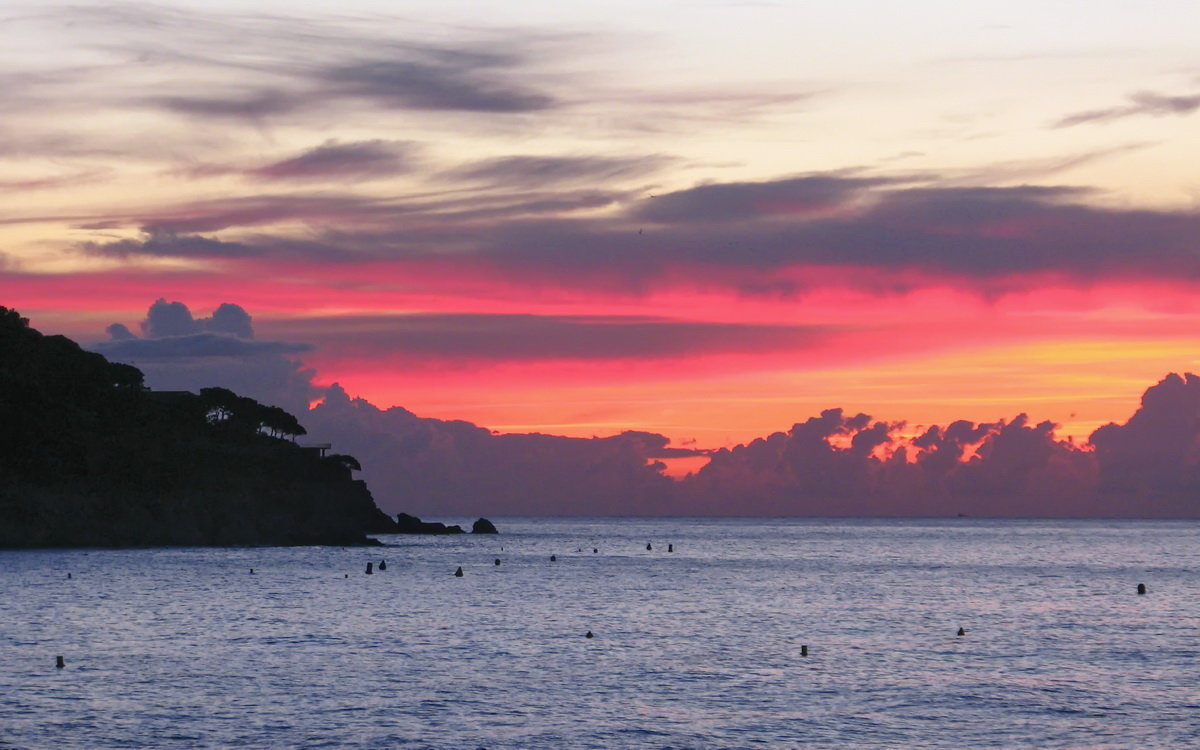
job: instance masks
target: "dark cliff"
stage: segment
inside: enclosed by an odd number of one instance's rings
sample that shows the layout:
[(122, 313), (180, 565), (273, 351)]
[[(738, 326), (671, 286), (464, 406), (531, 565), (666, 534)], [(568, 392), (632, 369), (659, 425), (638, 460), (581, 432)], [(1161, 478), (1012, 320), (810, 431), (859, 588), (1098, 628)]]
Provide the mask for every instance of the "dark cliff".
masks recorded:
[(110, 362), (61, 336), (43, 336), (13, 311), (0, 307), (0, 547), (92, 546), (367, 544), (366, 534), (393, 531), (395, 524), (377, 508), (364, 482), (351, 479), (358, 462), (348, 456), (326, 456), (292, 442), (305, 431), (291, 414), (220, 389), (206, 389), (199, 394), (147, 392), (138, 369)]

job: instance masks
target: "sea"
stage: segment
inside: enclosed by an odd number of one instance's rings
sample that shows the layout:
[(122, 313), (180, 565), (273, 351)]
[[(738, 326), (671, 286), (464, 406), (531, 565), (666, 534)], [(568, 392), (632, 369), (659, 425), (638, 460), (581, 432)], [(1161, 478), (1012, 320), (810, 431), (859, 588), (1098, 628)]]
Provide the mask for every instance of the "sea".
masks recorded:
[(382, 536), (383, 547), (85, 549), (0, 551), (0, 748), (549, 748), (1198, 748), (1200, 738), (1200, 521), (493, 518), (500, 535)]

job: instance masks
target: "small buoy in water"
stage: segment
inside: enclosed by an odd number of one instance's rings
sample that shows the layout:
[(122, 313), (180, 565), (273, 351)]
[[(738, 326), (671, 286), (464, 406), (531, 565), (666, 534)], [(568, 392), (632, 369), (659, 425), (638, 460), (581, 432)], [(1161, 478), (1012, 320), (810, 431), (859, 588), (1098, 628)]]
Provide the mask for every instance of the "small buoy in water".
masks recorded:
[(1147, 586), (1143, 583), (1139, 583), (1137, 587), (1137, 595), (1145, 595), (1147, 592)]
[(551, 562), (555, 562), (558, 560), (557, 559), (556, 555), (551, 555), (550, 560)]
[(670, 553), (673, 553), (673, 544), (669, 544), (668, 546), (668, 550), (666, 550)]
[(808, 646), (806, 645), (801, 645), (801, 649), (800, 656), (803, 657), (807, 657), (808, 655)]
[(581, 554), (582, 550), (581, 548), (577, 548), (576, 552)]
[(387, 569), (386, 561), (382, 560), (379, 564), (378, 568), (381, 572)]
[(594, 634), (590, 630), (585, 634), (585, 638), (590, 638), (588, 639), (594, 638)]
[(252, 575), (256, 574), (255, 573), (254, 569), (252, 568), (249, 569), (249, 574)]
[(960, 627), (957, 632), (957, 636), (964, 636), (966, 632), (964, 628)]
[(72, 578), (72, 574), (69, 572), (68, 571), (67, 579), (71, 579)]
[(598, 553), (598, 548), (593, 548), (593, 552), (594, 554)]
[(463, 577), (464, 575), (462, 567), (458, 567), (455, 572), (454, 575), (456, 577)]
[(373, 564), (372, 562), (368, 562), (366, 566), (365, 574), (369, 574), (367, 575), (373, 574)]
[(348, 580), (348, 574), (346, 574), (345, 573), (344, 578), (347, 578)]
[(497, 566), (498, 566), (501, 564), (501, 560), (498, 558), (497, 557), (494, 561), (494, 565)]
[(61, 669), (65, 667), (64, 657), (59, 654), (56, 658), (56, 668)]
[(651, 543), (647, 543), (646, 548), (647, 551), (651, 551), (652, 549), (652, 545)]

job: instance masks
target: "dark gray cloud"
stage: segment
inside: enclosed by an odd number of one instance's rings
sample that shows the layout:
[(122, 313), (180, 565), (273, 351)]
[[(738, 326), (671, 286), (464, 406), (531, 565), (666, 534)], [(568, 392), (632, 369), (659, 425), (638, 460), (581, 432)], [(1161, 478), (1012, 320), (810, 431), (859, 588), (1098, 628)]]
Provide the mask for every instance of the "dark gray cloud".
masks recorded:
[(239, 358), (267, 354), (294, 354), (310, 350), (312, 346), (290, 343), (246, 340), (233, 336), (207, 332), (150, 339), (134, 338), (95, 343), (92, 349), (114, 360), (139, 365), (149, 360), (169, 360), (182, 358), (229, 357)]
[[(1107, 276), (1196, 277), (1200, 271), (1194, 261), (1195, 238), (1200, 232), (1200, 213), (1189, 211), (1154, 211), (1089, 206), (1077, 201), (1087, 193), (1071, 188), (1033, 187), (995, 188), (886, 188), (863, 192), (858, 184), (823, 192), (819, 200), (798, 201), (793, 180), (760, 184), (723, 209), (706, 189), (640, 200), (625, 219), (509, 222), (491, 229), (478, 243), (477, 257), (497, 268), (532, 278), (552, 277), (565, 284), (581, 284), (623, 276), (632, 290), (673, 275), (750, 286), (774, 280), (779, 268), (811, 265), (886, 271), (907, 270), (982, 280), (1051, 271), (1086, 280)], [(635, 221), (654, 217), (657, 225)]]
[(143, 102), (186, 117), (224, 118), (258, 120), (264, 118), (294, 112), (306, 104), (308, 98), (302, 94), (264, 90), (245, 92), (224, 90), (219, 93), (194, 96), (175, 95), (146, 97)]
[(671, 358), (698, 352), (736, 352), (767, 351), (810, 346), (837, 333), (825, 326), (704, 323), (632, 316), (622, 317), (461, 314), (416, 314), (397, 316), (314, 318), (280, 321), (272, 329), (279, 334), (317, 344), (325, 352), (345, 355), (385, 351), (424, 362), (435, 360), (506, 361), (521, 360), (578, 360)]
[[(283, 88), (221, 89), (197, 95), (159, 95), (143, 97), (141, 103), (188, 117), (259, 120), (355, 101), (389, 110), (478, 113), (499, 115), (529, 113), (552, 109), (558, 105), (556, 98), (518, 83), (510, 82), (497, 72), (495, 63), (479, 56), (461, 54), (454, 47), (432, 52), (434, 60), (393, 59), (385, 58), (349, 59), (321, 68), (292, 63)], [(279, 77), (277, 71), (261, 71), (271, 78)], [(405, 56), (414, 55), (413, 49), (394, 53)]]
[(255, 251), (247, 245), (237, 242), (229, 242), (203, 236), (182, 234), (173, 231), (150, 228), (144, 231), (139, 239), (127, 239), (104, 242), (87, 242), (82, 244), (81, 249), (91, 254), (124, 257), (135, 255), (170, 257), (242, 257), (254, 255)]
[(1107, 108), (1084, 111), (1068, 115), (1055, 122), (1053, 127), (1058, 128), (1070, 127), (1088, 123), (1106, 122), (1138, 116), (1182, 116), (1191, 114), (1200, 108), (1200, 94), (1181, 96), (1166, 95), (1148, 91), (1141, 91), (1129, 95), (1127, 104)]
[(551, 96), (494, 75), (495, 61), (472, 55), (441, 55), (439, 61), (402, 61), (382, 59), (359, 61), (330, 68), (319, 73), (320, 80), (329, 85), (328, 93), (336, 96), (361, 98), (388, 108), (403, 109), (453, 111), (498, 114), (528, 113), (552, 108), (557, 103)]
[(409, 143), (381, 140), (371, 140), (345, 143), (330, 141), (293, 157), (255, 168), (248, 173), (255, 177), (268, 180), (297, 180), (302, 181), (335, 178), (352, 181), (386, 177), (404, 173), (412, 168), (413, 145)]
[(816, 174), (773, 181), (708, 184), (659, 196), (641, 203), (633, 212), (633, 218), (662, 223), (733, 222), (778, 217), (802, 218), (817, 215), (843, 205), (870, 187), (887, 183), (886, 179), (849, 176), (838, 174)]
[[(708, 184), (654, 196), (607, 190), (473, 191), (416, 196), (410, 201), (372, 199), (344, 192), (251, 196), (198, 202), (85, 225), (110, 229), (133, 224), (147, 232), (144, 238), (84, 246), (99, 253), (308, 259), (314, 261), (392, 260), (504, 276), (518, 283), (551, 283), (571, 287), (602, 287), (639, 292), (671, 279), (780, 293), (780, 268), (822, 266), (877, 272), (909, 271), (964, 278), (980, 285), (1047, 271), (1086, 281), (1103, 277), (1194, 278), (1200, 275), (1195, 259), (1200, 212), (1184, 209), (1158, 211), (1089, 204), (1089, 191), (1067, 186), (976, 187), (940, 185), (929, 175), (898, 180), (829, 173), (750, 183)], [(304, 234), (246, 231), (272, 224), (304, 224)]]
[(663, 168), (673, 161), (670, 157), (658, 156), (628, 157), (569, 156), (540, 156), (518, 155), (489, 159), (469, 164), (444, 173), (445, 177), (456, 180), (477, 181), (527, 188), (581, 182), (604, 182), (650, 174)]

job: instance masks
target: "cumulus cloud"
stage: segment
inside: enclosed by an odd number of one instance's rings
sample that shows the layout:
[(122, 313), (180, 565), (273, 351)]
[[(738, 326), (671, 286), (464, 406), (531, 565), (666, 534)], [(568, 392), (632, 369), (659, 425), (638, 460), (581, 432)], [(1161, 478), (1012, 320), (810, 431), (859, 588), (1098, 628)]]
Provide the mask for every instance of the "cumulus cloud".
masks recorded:
[(1025, 414), (1012, 420), (986, 424), (958, 421), (944, 428), (935, 426), (912, 440), (902, 437), (903, 424), (874, 421), (867, 414), (847, 415), (840, 409), (829, 409), (786, 432), (714, 453), (709, 464), (683, 481), (679, 489), (685, 500), (706, 512), (723, 514), (734, 508), (757, 515), (865, 516), (877, 515), (1094, 516), (1093, 497), (1095, 466), (1092, 454), (1054, 436), (1055, 425), (1047, 421), (1031, 427)]
[(1172, 373), (1144, 393), (1139, 408), (1125, 424), (1107, 424), (1092, 433), (1090, 441), (1095, 448), (1100, 470), (1101, 490), (1109, 504), (1131, 504), (1146, 516), (1197, 516), (1200, 493), (1200, 377), (1190, 373), (1180, 375)]
[(1065, 116), (1053, 124), (1054, 128), (1071, 127), (1087, 123), (1109, 122), (1136, 116), (1183, 116), (1191, 114), (1200, 108), (1200, 95), (1174, 96), (1148, 91), (1140, 91), (1128, 95), (1128, 103), (1112, 107), (1079, 112)]
[(655, 459), (700, 454), (696, 450), (667, 448), (668, 438), (651, 433), (629, 432), (610, 437), (585, 439), (538, 434), (496, 434), (467, 422), (421, 418), (402, 408), (379, 409), (363, 399), (352, 399), (335, 383), (303, 420), (311, 438), (332, 441), (338, 451), (357, 456), (376, 501), (386, 510), (448, 515), (501, 514), (548, 514), (643, 515), (681, 512), (673, 503), (674, 482), (661, 474)]
[[(961, 420), (909, 433), (908, 425), (832, 408), (764, 438), (716, 451), (673, 445), (663, 434), (631, 430), (610, 437), (586, 439), (537, 434), (498, 434), (468, 422), (422, 418), (401, 407), (383, 409), (347, 394), (340, 386), (314, 388), (313, 373), (292, 357), (307, 346), (254, 339), (252, 318), (240, 305), (223, 304), (207, 317), (195, 318), (185, 304), (160, 299), (150, 307), (137, 335), (122, 323), (109, 326), (110, 340), (92, 348), (143, 369), (150, 387), (176, 391), (218, 385), (294, 411), (315, 439), (328, 440), (359, 459), (378, 501), (388, 510), (436, 514), (587, 514), (897, 516), (1199, 517), (1200, 506), (1200, 376), (1171, 374), (1145, 392), (1140, 407), (1126, 423), (1101, 426), (1084, 445), (1058, 438), (1052, 421), (1035, 422), (1026, 415), (984, 423)], [(665, 477), (663, 459), (709, 456), (708, 464), (680, 481)], [(477, 325), (528, 324), (522, 317), (432, 317), (433, 326)], [(533, 322), (558, 326), (586, 338), (587, 325), (611, 325), (612, 320), (568, 319)], [(391, 317), (373, 323), (391, 326)], [(601, 352), (611, 357), (603, 338)]]
[[(1198, 517), (1200, 508), (1200, 377), (1171, 375), (1146, 392), (1141, 409), (1125, 424), (1102, 427), (1085, 446), (1057, 438), (1053, 422), (1032, 422), (1026, 415), (984, 424), (961, 420), (908, 436), (904, 422), (887, 422), (833, 408), (768, 437), (714, 452), (672, 447), (663, 435), (629, 431), (609, 438), (582, 439), (533, 434), (495, 434), (467, 422), (421, 418), (402, 408), (380, 409), (334, 385), (304, 420), (310, 432), (359, 457), (376, 496), (388, 510), (454, 515), (485, 513), (872, 516), (1096, 517)], [(657, 459), (709, 455), (710, 463), (682, 480), (667, 480)]]
[(223, 303), (208, 317), (195, 318), (186, 304), (160, 299), (150, 306), (140, 326), (141, 336), (135, 335), (125, 324), (115, 323), (106, 328), (110, 339), (88, 347), (112, 360), (134, 365), (144, 372), (147, 386), (159, 390), (186, 390), (194, 392), (206, 387), (225, 387), (263, 402), (301, 413), (306, 410), (311, 396), (316, 392), (312, 384), (313, 372), (304, 368), (293, 356), (312, 349), (310, 345), (290, 342), (255, 340), (251, 316), (238, 304)]

